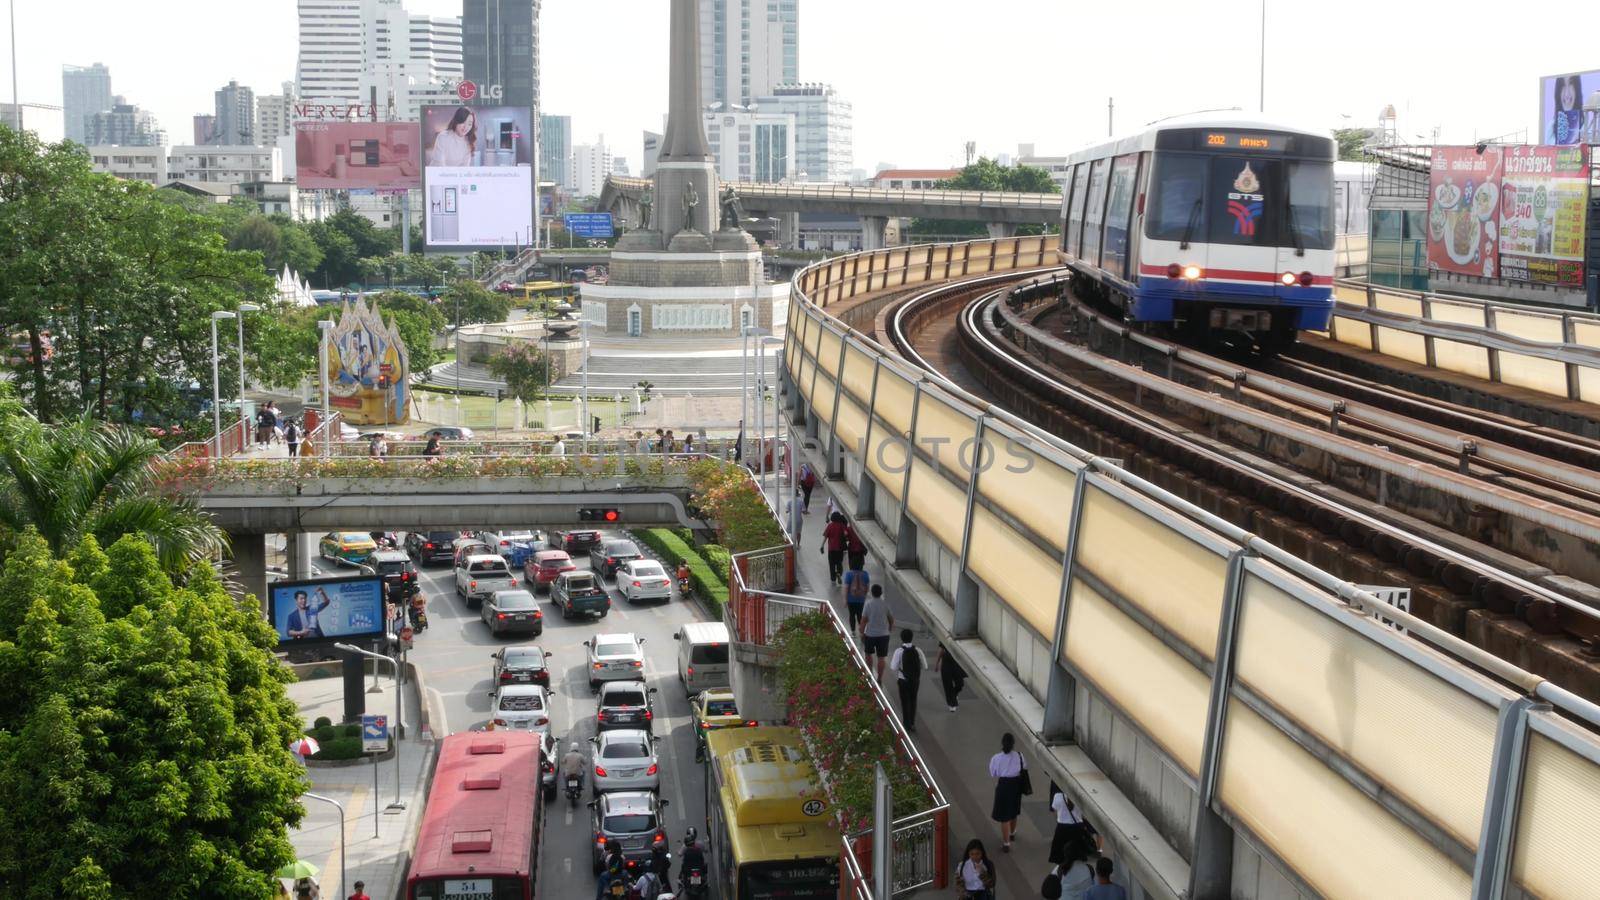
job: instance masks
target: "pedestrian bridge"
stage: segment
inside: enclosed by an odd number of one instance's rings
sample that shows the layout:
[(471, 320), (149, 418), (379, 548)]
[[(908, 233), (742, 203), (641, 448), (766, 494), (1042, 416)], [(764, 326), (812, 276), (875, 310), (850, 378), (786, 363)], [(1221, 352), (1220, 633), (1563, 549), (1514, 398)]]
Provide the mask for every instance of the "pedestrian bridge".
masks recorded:
[(1031, 268), (1054, 261), (1047, 237), (873, 251), (819, 263), (796, 277), (783, 368), (796, 422), (815, 441), (811, 461), (832, 478), (873, 550), (896, 563), (890, 582), (912, 601), (1017, 733), (1040, 789), (1049, 777), (1064, 786), (1108, 839), (1108, 851), (1152, 898), (1241, 898), (1393, 895), (1411, 897), (1591, 897), (1599, 880), (1600, 708), (1456, 639), (1169, 493), (907, 363), (841, 321), (866, 322), (890, 295), (965, 276)]

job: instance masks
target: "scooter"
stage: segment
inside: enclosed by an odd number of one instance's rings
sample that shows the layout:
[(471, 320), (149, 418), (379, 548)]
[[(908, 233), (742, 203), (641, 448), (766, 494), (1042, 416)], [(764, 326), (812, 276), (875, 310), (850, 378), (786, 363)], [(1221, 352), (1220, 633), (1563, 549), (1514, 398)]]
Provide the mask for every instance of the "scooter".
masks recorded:
[(425, 608), (419, 605), (412, 605), (408, 607), (408, 612), (412, 628), (419, 633), (426, 630), (429, 624)]
[(683, 872), (681, 877), (683, 896), (689, 900), (704, 900), (707, 896), (706, 874), (703, 868), (695, 867)]
[(575, 808), (582, 792), (582, 780), (581, 776), (573, 775), (566, 776), (565, 787), (565, 791), (569, 804), (569, 808)]

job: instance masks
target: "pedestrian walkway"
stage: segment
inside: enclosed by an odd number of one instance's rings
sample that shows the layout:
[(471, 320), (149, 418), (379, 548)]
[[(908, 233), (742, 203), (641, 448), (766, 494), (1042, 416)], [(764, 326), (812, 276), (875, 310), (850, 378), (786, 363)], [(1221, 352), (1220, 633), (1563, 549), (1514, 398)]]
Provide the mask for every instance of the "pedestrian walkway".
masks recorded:
[[(340, 886), (340, 813), (329, 803), (303, 798), (306, 815), (300, 826), (289, 833), (299, 859), (314, 863), (322, 872), (319, 879), (324, 900), (341, 900), (352, 892), (355, 880), (365, 881), (364, 892), (375, 898), (395, 898), (400, 890), (426, 798), (426, 776), (432, 760), (433, 742), (416, 738), (420, 712), (413, 684), (405, 685), (406, 740), (401, 741), (398, 797), (405, 805), (403, 811), (387, 808), (396, 801), (396, 764), (392, 758), (378, 762), (378, 784), (375, 792), (372, 765), (365, 763), (339, 768), (309, 767), (310, 791), (343, 804), (344, 880)], [(287, 688), (307, 727), (320, 715), (339, 723), (343, 714), (343, 679), (336, 677), (297, 682)], [(367, 693), (366, 712), (394, 716), (394, 678), (382, 674), (377, 681), (384, 693)]]

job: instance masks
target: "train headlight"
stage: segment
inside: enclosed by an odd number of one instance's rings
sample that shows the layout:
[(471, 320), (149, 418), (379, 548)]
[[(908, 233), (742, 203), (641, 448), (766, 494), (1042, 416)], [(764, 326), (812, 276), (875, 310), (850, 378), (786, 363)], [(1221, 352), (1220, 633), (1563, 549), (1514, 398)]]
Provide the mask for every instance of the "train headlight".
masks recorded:
[(1200, 267), (1195, 265), (1185, 265), (1182, 271), (1182, 277), (1187, 280), (1199, 280), (1202, 276), (1202, 271)]
[(1291, 272), (1284, 272), (1281, 277), (1281, 281), (1286, 286), (1291, 286), (1295, 284), (1297, 280), (1297, 276)]

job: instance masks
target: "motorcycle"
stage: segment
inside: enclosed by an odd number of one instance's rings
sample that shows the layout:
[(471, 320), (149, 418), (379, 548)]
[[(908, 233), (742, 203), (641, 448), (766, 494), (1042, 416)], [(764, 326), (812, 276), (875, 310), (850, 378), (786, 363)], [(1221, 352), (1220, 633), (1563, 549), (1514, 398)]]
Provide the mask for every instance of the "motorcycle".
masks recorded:
[(565, 786), (565, 791), (569, 804), (569, 808), (575, 808), (577, 804), (582, 791), (582, 777), (575, 775), (570, 775), (566, 777)]
[(681, 878), (683, 896), (689, 900), (704, 900), (707, 896), (707, 882), (705, 869), (698, 867), (692, 867), (683, 872)]
[(425, 608), (420, 605), (413, 604), (408, 608), (408, 612), (411, 625), (414, 631), (419, 633), (426, 630), (429, 624)]

